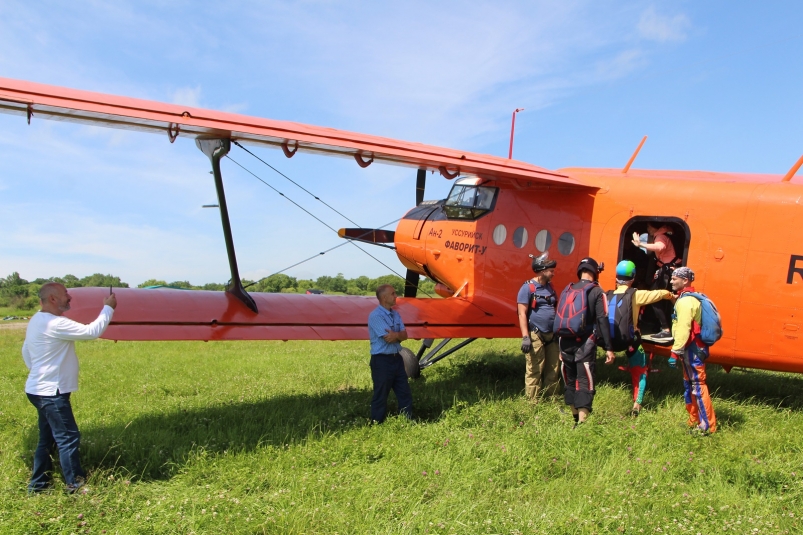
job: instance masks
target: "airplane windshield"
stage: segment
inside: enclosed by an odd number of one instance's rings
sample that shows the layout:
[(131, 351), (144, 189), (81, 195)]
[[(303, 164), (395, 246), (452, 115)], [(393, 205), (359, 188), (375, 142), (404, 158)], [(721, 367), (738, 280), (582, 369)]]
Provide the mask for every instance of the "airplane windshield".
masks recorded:
[(468, 185), (462, 185), (456, 184), (452, 189), (444, 205), (444, 210), (448, 218), (453, 219), (476, 219), (492, 210), (497, 188)]

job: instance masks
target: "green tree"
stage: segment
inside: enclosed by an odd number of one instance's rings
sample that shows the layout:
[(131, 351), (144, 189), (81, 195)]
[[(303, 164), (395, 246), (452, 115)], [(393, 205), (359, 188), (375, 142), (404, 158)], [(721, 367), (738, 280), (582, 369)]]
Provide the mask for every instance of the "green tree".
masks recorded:
[(223, 291), (227, 288), (224, 284), (216, 283), (206, 283), (208, 284), (204, 284), (201, 288), (202, 290), (213, 291)]
[(374, 293), (379, 286), (385, 284), (389, 284), (393, 286), (396, 291), (397, 295), (403, 295), (405, 280), (399, 276), (393, 275), (385, 275), (375, 279), (371, 279), (368, 285), (368, 291)]
[(66, 274), (63, 278), (59, 277), (55, 277), (51, 280), (63, 284), (67, 288), (82, 287), (81, 281), (75, 276), (70, 274)]
[(20, 277), (18, 272), (13, 272), (12, 274), (0, 280), (0, 300), (6, 306), (10, 306), (16, 308), (26, 308), (26, 302), (28, 301), (30, 294), (28, 286), (28, 281)]
[(315, 281), (308, 279), (302, 279), (297, 281), (297, 287), (298, 291), (302, 293), (309, 289), (313, 289), (317, 288)]
[(370, 278), (366, 276), (360, 276), (355, 279), (350, 280), (355, 286), (364, 292), (367, 291), (368, 285), (370, 282)]
[(2, 279), (0, 279), (0, 287), (9, 286), (24, 286), (30, 283), (26, 280), (21, 278), (18, 272), (14, 272)]
[(151, 286), (167, 286), (167, 282), (163, 280), (149, 279), (142, 283), (137, 286), (139, 288), (143, 288)]
[(316, 279), (315, 284), (315, 288), (323, 290), (328, 292), (332, 290), (332, 284), (333, 278), (330, 276), (321, 276)]
[(286, 290), (292, 290), (296, 288), (298, 282), (296, 278), (283, 274), (274, 274), (261, 281), (256, 287), (256, 291), (262, 292), (275, 293), (283, 292)]
[(110, 274), (104, 275), (100, 273), (95, 273), (95, 274), (85, 277), (80, 280), (80, 285), (84, 287), (104, 287), (113, 286), (119, 288), (127, 288), (130, 286), (126, 283), (121, 281), (119, 277)]
[(345, 293), (347, 289), (348, 284), (342, 273), (338, 273), (336, 277), (332, 278), (330, 283), (332, 292), (336, 292)]
[(434, 290), (435, 282), (430, 279), (426, 278), (420, 281), (419, 284), (418, 297), (438, 297)]
[(346, 291), (345, 293), (349, 295), (364, 295), (365, 293), (364, 291), (359, 288), (355, 285), (354, 286), (353, 284), (348, 286)]
[(173, 281), (166, 285), (173, 288), (189, 289), (193, 289), (193, 287), (189, 281)]

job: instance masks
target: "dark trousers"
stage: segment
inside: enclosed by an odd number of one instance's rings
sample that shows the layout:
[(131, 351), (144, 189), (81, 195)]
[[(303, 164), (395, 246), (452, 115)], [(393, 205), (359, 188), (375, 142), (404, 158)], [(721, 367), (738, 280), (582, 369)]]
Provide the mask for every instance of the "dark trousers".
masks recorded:
[(591, 412), (595, 390), (596, 344), (593, 337), (589, 338), (574, 345), (567, 345), (561, 344), (561, 372), (565, 387), (564, 396), (565, 403), (579, 409), (583, 408)]
[[(670, 323), (669, 319), (672, 313), (672, 303), (667, 300), (662, 300), (651, 305), (662, 330), (666, 330), (670, 329)], [(652, 290), (671, 290), (670, 280), (674, 269), (674, 265), (664, 264), (658, 269), (656, 277), (651, 287)]]
[(29, 486), (30, 491), (40, 491), (46, 489), (50, 484), (51, 474), (53, 467), (51, 456), (54, 447), (58, 448), (59, 458), (61, 469), (68, 487), (76, 487), (79, 478), (84, 478), (85, 474), (81, 467), (79, 459), (80, 434), (72, 411), (69, 393), (52, 396), (43, 396), (27, 394), (28, 399), (36, 407), (38, 414), (39, 440), (34, 456), (33, 474)]
[(390, 391), (393, 390), (397, 398), (400, 413), (405, 415), (408, 419), (412, 419), (412, 395), (402, 357), (398, 354), (376, 354), (371, 356), (370, 364), (374, 390), (371, 406), (371, 419), (379, 423), (385, 421), (387, 410), (387, 401)]

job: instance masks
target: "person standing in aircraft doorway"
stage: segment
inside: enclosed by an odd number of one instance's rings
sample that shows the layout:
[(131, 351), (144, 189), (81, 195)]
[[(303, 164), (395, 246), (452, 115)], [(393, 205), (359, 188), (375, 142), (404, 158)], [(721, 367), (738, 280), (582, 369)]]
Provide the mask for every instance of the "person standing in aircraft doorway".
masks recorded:
[(607, 302), (603, 291), (597, 282), (599, 273), (604, 269), (592, 258), (588, 257), (581, 260), (577, 269), (579, 281), (568, 285), (561, 294), (557, 308), (553, 331), (559, 338), (561, 371), (565, 387), (564, 398), (566, 404), (571, 408), (576, 427), (584, 422), (591, 413), (595, 390), (596, 347), (600, 341), (606, 352), (605, 364), (612, 364), (615, 360), (608, 322)]
[[(677, 257), (674, 246), (667, 233), (671, 232), (668, 226), (659, 226), (660, 223), (647, 223), (648, 234), (651, 239), (652, 243), (642, 241), (638, 233), (634, 232), (632, 241), (635, 246), (655, 254), (657, 269), (651, 289), (654, 290), (668, 290), (670, 286), (670, 280), (672, 272), (679, 264), (681, 259)], [(660, 332), (651, 336), (656, 340), (668, 340), (672, 338), (669, 319), (671, 307), (667, 302), (662, 300), (652, 306), (660, 325)]]
[(388, 284), (379, 285), (375, 293), (380, 305), (371, 312), (368, 318), (368, 326), (371, 352), (370, 365), (374, 391), (371, 403), (371, 420), (379, 424), (385, 421), (387, 409), (387, 399), (391, 390), (395, 392), (400, 413), (412, 420), (412, 395), (402, 357), (400, 353), (402, 347), (400, 342), (407, 340), (406, 328), (398, 312), (392, 309), (396, 302), (397, 296), (394, 287)]
[(708, 434), (716, 432), (717, 424), (706, 381), (706, 361), (709, 355), (709, 347), (704, 343), (700, 334), (700, 327), (702, 323), (702, 309), (700, 301), (693, 296), (684, 296), (685, 293), (695, 291), (692, 285), (695, 277), (694, 273), (688, 266), (675, 269), (671, 279), (672, 288), (678, 295), (672, 320), (674, 342), (669, 363), (670, 367), (676, 367), (679, 360), (682, 364), (684, 383), (684, 394), (687, 411), (689, 415), (688, 425), (694, 433)]
[(530, 402), (537, 402), (541, 396), (548, 397), (554, 396), (558, 392), (560, 380), (559, 369), (560, 352), (553, 331), (557, 296), (551, 284), (557, 262), (549, 258), (549, 254), (546, 252), (532, 260), (531, 267), (536, 276), (522, 285), (517, 296), (517, 307), (519, 324), (522, 335), (521, 349), (525, 356), (526, 363), (525, 380), (525, 392)]

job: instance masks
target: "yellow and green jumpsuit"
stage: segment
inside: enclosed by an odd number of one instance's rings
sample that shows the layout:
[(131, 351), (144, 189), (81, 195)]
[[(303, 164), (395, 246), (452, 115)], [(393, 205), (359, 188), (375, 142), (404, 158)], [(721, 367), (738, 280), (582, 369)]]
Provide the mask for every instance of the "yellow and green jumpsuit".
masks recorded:
[(682, 291), (675, 304), (672, 325), (672, 331), (674, 342), (672, 349), (672, 357), (681, 362), (683, 371), (684, 383), (684, 394), (687, 411), (689, 415), (688, 425), (692, 427), (696, 426), (703, 431), (712, 433), (716, 432), (716, 418), (706, 382), (706, 371), (705, 362), (709, 355), (709, 348), (702, 340), (700, 335), (701, 313), (701, 305), (699, 300), (691, 296), (683, 296), (687, 292), (695, 292), (691, 286)]
[[(646, 387), (649, 365), (646, 354), (640, 345), (640, 338), (636, 338), (632, 346), (625, 351), (628, 362), (626, 370), (630, 372), (633, 388), (633, 401), (641, 406)], [(641, 307), (655, 303), (665, 299), (671, 299), (672, 295), (668, 290), (638, 290), (633, 293), (632, 300), (632, 324), (635, 330), (638, 330), (639, 315)], [(618, 285), (613, 295), (624, 294), (630, 286), (624, 285)]]

